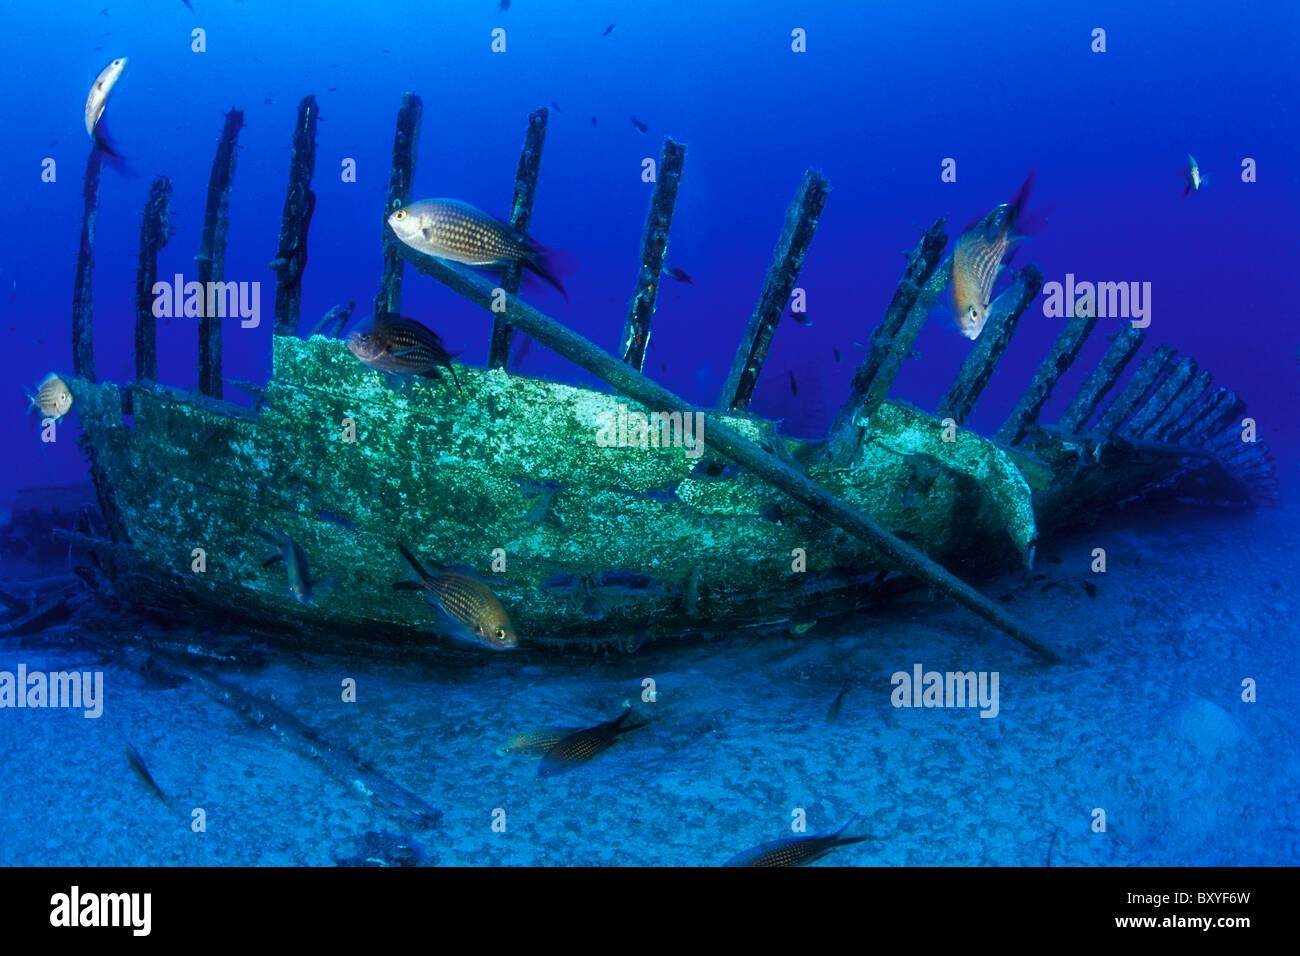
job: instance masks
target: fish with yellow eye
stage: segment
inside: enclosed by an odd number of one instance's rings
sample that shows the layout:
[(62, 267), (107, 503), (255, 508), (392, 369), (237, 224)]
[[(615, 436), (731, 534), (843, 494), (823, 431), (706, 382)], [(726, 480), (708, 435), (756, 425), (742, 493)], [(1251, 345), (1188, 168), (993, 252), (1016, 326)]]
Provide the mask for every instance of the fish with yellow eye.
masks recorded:
[(397, 590), (419, 591), (428, 603), (441, 614), (452, 637), (494, 650), (508, 650), (518, 647), (518, 638), (509, 616), (501, 602), (489, 588), (470, 571), (435, 565), (433, 574), (427, 571), (410, 551), (399, 542), (396, 547), (417, 575), (418, 580), (397, 582), (392, 586)]
[(962, 335), (971, 340), (978, 338), (988, 320), (994, 283), (1002, 267), (1003, 259), (1009, 249), (1025, 237), (1012, 231), (1021, 218), (1036, 174), (1032, 169), (1012, 203), (1000, 204), (959, 238), (952, 256), (951, 293), (955, 320)]

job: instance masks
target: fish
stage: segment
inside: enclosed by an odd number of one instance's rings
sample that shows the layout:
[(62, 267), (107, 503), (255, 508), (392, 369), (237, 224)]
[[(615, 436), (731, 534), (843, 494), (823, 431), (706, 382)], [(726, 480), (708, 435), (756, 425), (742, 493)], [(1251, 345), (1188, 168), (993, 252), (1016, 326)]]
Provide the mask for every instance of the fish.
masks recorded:
[(683, 283), (693, 285), (695, 284), (693, 278), (684, 270), (674, 266), (668, 265), (663, 270), (672, 278)]
[(194, 12), (194, 8), (189, 0), (182, 0), (185, 6), (192, 12)]
[(827, 713), (827, 722), (835, 722), (839, 716), (843, 702), (850, 688), (850, 684), (846, 681), (843, 685), (840, 691), (830, 706)]
[(1013, 229), (1021, 218), (1035, 178), (1035, 173), (1032, 169), (1012, 203), (999, 205), (960, 237), (952, 256), (951, 293), (956, 322), (961, 334), (971, 340), (976, 340), (987, 322), (994, 283), (999, 273), (1004, 256), (1011, 247), (1025, 237), (1014, 233)]
[(37, 385), (35, 394), (27, 392), (27, 396), (30, 401), (28, 412), (37, 411), (43, 419), (48, 418), (58, 422), (67, 414), (73, 403), (73, 397), (67, 386), (59, 376), (51, 372)]
[(460, 353), (449, 353), (444, 346), (441, 337), (418, 321), (397, 315), (377, 315), (370, 330), (354, 330), (347, 339), (348, 348), (355, 357), (364, 364), (379, 371), (401, 374), (412, 374), (434, 379), (442, 378), (438, 368), (447, 368), (459, 391), (460, 386), (451, 362), (452, 357)]
[(628, 709), (616, 719), (572, 733), (563, 738), (547, 751), (538, 769), (538, 776), (546, 776), (568, 769), (577, 764), (586, 762), (610, 747), (622, 735), (645, 725), (624, 726), (632, 711)]
[(836, 362), (840, 364), (842, 357), (837, 347), (832, 347), (832, 351)]
[(792, 396), (797, 396), (798, 393), (797, 384), (792, 370), (789, 373), (789, 378), (790, 388)]
[(434, 565), (435, 573), (430, 574), (404, 545), (398, 542), (397, 548), (420, 580), (396, 582), (393, 589), (420, 591), (427, 602), (444, 616), (453, 637), (494, 650), (508, 650), (518, 647), (518, 638), (507, 611), (492, 591), (471, 572)]
[(128, 742), (124, 742), (125, 752), (130, 765), (137, 774), (149, 787), (164, 805), (169, 805), (167, 798), (153, 778), (137, 750)]
[(611, 24), (605, 28), (601, 35), (602, 37), (607, 36), (612, 33), (616, 26), (616, 24)]
[(722, 865), (729, 867), (770, 867), (807, 865), (821, 858), (838, 847), (875, 839), (870, 836), (843, 836), (844, 832), (858, 817), (854, 816), (842, 827), (833, 833), (789, 838), (764, 843), (735, 855)]
[(784, 516), (780, 504), (769, 502), (760, 506), (759, 511), (759, 517), (763, 520), (782, 525)]
[(499, 755), (536, 756), (544, 755), (562, 740), (571, 735), (580, 732), (581, 728), (545, 727), (526, 730), (511, 735), (497, 751)]
[(813, 325), (813, 321), (809, 318), (806, 312), (792, 310), (789, 314), (792, 319), (799, 324), (805, 327), (810, 327)]
[(115, 149), (109, 144), (100, 125), (109, 95), (125, 71), (128, 65), (128, 58), (121, 57), (115, 59), (100, 73), (92, 86), (86, 102), (85, 111), (85, 125), (87, 133), (98, 146), (111, 156), (119, 156)]
[(633, 125), (638, 131), (644, 134), (648, 131), (648, 125), (640, 121), (633, 115), (630, 118)]
[(511, 0), (500, 0), (499, 7), (499, 12), (505, 12), (509, 10), (511, 5)]
[(1083, 582), (1083, 587), (1090, 598), (1096, 598), (1097, 594), (1097, 586), (1091, 582)]
[(551, 102), (552, 109), (553, 107), (557, 113), (562, 113), (563, 111), (553, 99)]
[(313, 580), (308, 558), (300, 546), (288, 535), (282, 531), (269, 532), (263, 529), (254, 527), (254, 531), (276, 550), (270, 554), (262, 561), (261, 566), (266, 567), (279, 560), (285, 561), (290, 592), (299, 603), (306, 605), (314, 605), (314, 599), (317, 592), (333, 583), (337, 576), (330, 576), (324, 579)]
[(595, 126), (599, 125), (598, 124), (597, 118), (593, 116), (592, 118), (591, 116), (591, 125)]
[(475, 267), (492, 267), (519, 264), (555, 288), (567, 300), (568, 296), (559, 280), (546, 265), (546, 249), (499, 220), (463, 201), (443, 197), (419, 201), (395, 210), (387, 221), (401, 242), (422, 253)]
[(1183, 192), (1184, 199), (1192, 192), (1199, 192), (1202, 187), (1206, 184), (1206, 179), (1201, 172), (1198, 165), (1192, 155), (1188, 153), (1188, 168), (1182, 173), (1187, 183)]

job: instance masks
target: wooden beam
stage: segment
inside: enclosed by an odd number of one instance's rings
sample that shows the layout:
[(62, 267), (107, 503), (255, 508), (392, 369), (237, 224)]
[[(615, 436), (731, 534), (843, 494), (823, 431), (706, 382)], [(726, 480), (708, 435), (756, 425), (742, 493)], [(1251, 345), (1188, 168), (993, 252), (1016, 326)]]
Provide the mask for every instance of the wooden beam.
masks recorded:
[(636, 290), (631, 300), (622, 335), (620, 349), (622, 360), (638, 370), (642, 369), (650, 337), (650, 326), (662, 277), (672, 217), (684, 160), (685, 146), (666, 137), (658, 170), (657, 179), (644, 225)]
[(1104, 397), (1114, 385), (1129, 362), (1138, 351), (1144, 339), (1144, 331), (1129, 325), (1111, 337), (1111, 344), (1092, 373), (1087, 377), (1075, 397), (1057, 422), (1057, 427), (1068, 434), (1079, 434)]
[(1167, 345), (1160, 345), (1139, 367), (1120, 394), (1112, 401), (1093, 432), (1106, 439), (1111, 437), (1154, 389), (1158, 380), (1174, 361), (1175, 351)]
[(1033, 379), (1015, 408), (995, 436), (995, 440), (1008, 447), (1014, 445), (1024, 437), (1027, 426), (1035, 423), (1043, 405), (1048, 401), (1058, 379), (1071, 367), (1087, 340), (1097, 321), (1097, 316), (1075, 316), (1069, 321), (1040, 365)]
[[(985, 619), (1050, 661), (1058, 662), (1061, 656), (1015, 621), (1003, 609), (929, 558), (826, 490), (764, 448), (734, 430), (718, 414), (705, 412), (709, 447), (810, 508), (813, 512), (858, 538), (899, 569), (922, 580)], [(516, 297), (507, 295), (506, 315), (511, 324), (646, 407), (668, 413), (693, 413), (697, 408)], [(418, 270), (440, 281), (459, 294), (491, 313), (494, 291), (491, 284), (454, 266), (406, 247), (403, 254)]]
[(91, 382), (96, 382), (94, 359), (93, 336), (92, 275), (94, 264), (94, 240), (103, 153), (99, 146), (94, 146), (88, 158), (83, 183), (83, 211), (74, 284), (72, 315), (72, 339), (73, 367), (75, 375)]
[(1146, 437), (1177, 396), (1192, 380), (1197, 370), (1196, 363), (1189, 357), (1182, 357), (1169, 371), (1162, 382), (1155, 389), (1151, 395), (1120, 430), (1122, 434), (1137, 438)]
[(777, 327), (796, 282), (829, 192), (829, 182), (820, 171), (808, 170), (786, 214), (785, 223), (758, 301), (735, 357), (722, 391), (719, 407), (724, 410), (747, 410)]
[[(540, 165), (548, 122), (548, 110), (542, 107), (531, 114), (517, 169), (509, 224), (521, 235), (528, 235), (540, 169)], [(510, 358), (513, 330), (498, 316), (494, 322), (489, 348), (488, 368), (506, 368)], [(505, 269), (501, 285), (509, 294), (517, 294), (522, 280), (522, 264), (514, 263)]]
[[(227, 114), (210, 174), (205, 212), (197, 261), (198, 280), (205, 290), (210, 289), (209, 282), (223, 282), (228, 222), (228, 202), (236, 164), (238, 134), (243, 125), (243, 112), (233, 109)], [(222, 315), (209, 315), (214, 297), (205, 297), (204, 313), (199, 322), (198, 387), (201, 394), (221, 399), (223, 389), (222, 366)]]
[(422, 100), (416, 95), (407, 91), (403, 97), (396, 124), (389, 186), (381, 226), (383, 269), (380, 286), (374, 301), (374, 315), (400, 314), (404, 244), (396, 237), (387, 221), (389, 214), (410, 203), (413, 178), (417, 155), (422, 115)]
[(316, 199), (310, 185), (314, 172), (318, 111), (315, 96), (307, 96), (299, 104), (292, 144), (289, 182), (283, 207), (276, 255), (269, 266), (276, 274), (274, 335), (296, 335), (301, 309), (301, 280), (307, 261), (307, 239)]
[(153, 182), (142, 218), (136, 289), (136, 317), (134, 339), (135, 380), (157, 381), (156, 320), (153, 310), (155, 299), (153, 290), (157, 277), (157, 258), (159, 250), (166, 245), (170, 236), (169, 214), (172, 185), (167, 177), (159, 176)]
[(952, 386), (940, 405), (936, 416), (941, 419), (952, 418), (959, 426), (967, 420), (984, 388), (991, 379), (997, 364), (1009, 343), (1023, 312), (1036, 297), (1043, 284), (1043, 274), (1032, 262), (1020, 270), (1013, 285), (990, 305), (990, 317), (963, 364)]
[(1182, 390), (1153, 426), (1149, 437), (1162, 441), (1166, 440), (1170, 431), (1204, 399), (1212, 394), (1212, 374), (1205, 370), (1200, 370)]
[(907, 267), (881, 322), (871, 335), (871, 348), (852, 378), (849, 397), (837, 414), (824, 455), (826, 459), (841, 466), (854, 460), (863, 439), (863, 426), (886, 396), (903, 364), (913, 353), (912, 346), (934, 303), (950, 280), (951, 259), (940, 260), (947, 240), (942, 217), (925, 231), (916, 245), (907, 255)]

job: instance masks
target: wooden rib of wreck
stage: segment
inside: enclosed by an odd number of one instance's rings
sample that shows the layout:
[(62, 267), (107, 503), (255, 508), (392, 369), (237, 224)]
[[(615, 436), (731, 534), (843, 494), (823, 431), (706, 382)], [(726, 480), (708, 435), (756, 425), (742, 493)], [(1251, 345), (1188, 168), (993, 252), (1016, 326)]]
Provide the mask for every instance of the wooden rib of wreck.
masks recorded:
[[(692, 409), (639, 373), (686, 147), (667, 141), (672, 188), (656, 188), (643, 236), (642, 265), (615, 358), (510, 295), (516, 276), (506, 276), (505, 313), (495, 312), (490, 368), (459, 368), (460, 386), (420, 379), (398, 389), (357, 361), (337, 338), (296, 336), (313, 196), (315, 101), (308, 97), (299, 110), (279, 243), (272, 377), (253, 410), (220, 399), (220, 330), (210, 328), (200, 352), (202, 391), (180, 390), (143, 376), (128, 384), (95, 383), (89, 293), (99, 161), (91, 155), (74, 302), (75, 404), (108, 535), (77, 540), (97, 552), (119, 595), (139, 605), (213, 621), (239, 621), (272, 633), (327, 635), (357, 649), (442, 644), (434, 611), (390, 586), (406, 574), (395, 541), (435, 561), (479, 567), (508, 607), (526, 643), (618, 648), (633, 640), (773, 628), (858, 609), (897, 593), (899, 577), (924, 580), (1052, 660), (1055, 654), (962, 580), (1029, 564), (1041, 537), (1085, 520), (1117, 502), (1155, 493), (1242, 504), (1275, 494), (1268, 451), (1228, 440), (1244, 408), (1233, 393), (1210, 387), (1209, 375), (1161, 347), (1089, 429), (1088, 423), (1142, 343), (1140, 330), (1121, 330), (1056, 427), (1038, 422), (1039, 411), (1084, 344), (1096, 320), (1069, 323), (994, 440), (962, 428), (1043, 277), (1032, 264), (1018, 271), (935, 416), (886, 396), (949, 272), (942, 219), (921, 236), (832, 432), (822, 441), (793, 441), (745, 409), (828, 195), (829, 183), (810, 170), (792, 204), (771, 267), (718, 408), (706, 412), (703, 447), (607, 447), (597, 436), (621, 411), (690, 414)], [(378, 309), (399, 311), (404, 261), (487, 309), (497, 299), (489, 282), (401, 245), (385, 226)], [(508, 374), (511, 329), (521, 329), (613, 384), (615, 393)], [(317, 575), (339, 574), (341, 581), (306, 607), (291, 599), (281, 571), (259, 567), (265, 548), (254, 527), (280, 528), (303, 546)], [(399, 112), (390, 190), (382, 215), (410, 201), (422, 105), (408, 93)], [(530, 117), (511, 220), (527, 227), (548, 117), (540, 109)], [(202, 251), (205, 264), (224, 260), (225, 203), (209, 204)], [(212, 174), (228, 192), (238, 114), (232, 111)], [(141, 250), (155, 249), (166, 199), (153, 197)], [(791, 570), (796, 548), (806, 551), (806, 572)], [(137, 370), (157, 368), (151, 354), (136, 356)], [(491, 573), (493, 556), (505, 555), (505, 573)], [(152, 335), (139, 334), (136, 348), (152, 351)]]

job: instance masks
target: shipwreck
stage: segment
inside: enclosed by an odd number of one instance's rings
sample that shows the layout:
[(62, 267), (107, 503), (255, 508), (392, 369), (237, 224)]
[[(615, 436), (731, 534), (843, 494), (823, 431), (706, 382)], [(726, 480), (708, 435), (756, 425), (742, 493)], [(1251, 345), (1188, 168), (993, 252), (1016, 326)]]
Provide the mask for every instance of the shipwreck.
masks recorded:
[[(810, 169), (797, 189), (722, 394), (714, 408), (698, 409), (642, 374), (686, 148), (666, 139), (643, 233), (640, 267), (620, 336), (612, 353), (580, 337), (520, 299), (517, 267), (498, 282), (404, 247), (385, 223), (391, 211), (410, 202), (423, 104), (408, 92), (399, 107), (387, 203), (375, 216), (384, 234), (375, 314), (399, 312), (407, 264), (484, 308), (491, 319), (488, 367), (459, 367), (460, 389), (419, 379), (399, 389), (355, 360), (337, 336), (353, 307), (340, 306), (300, 339), (300, 304), (312, 212), (317, 104), (310, 96), (299, 105), (276, 255), (272, 375), (252, 409), (223, 398), (221, 319), (200, 319), (197, 392), (159, 381), (152, 307), (158, 250), (168, 241), (171, 186), (164, 176), (154, 181), (141, 228), (133, 381), (98, 381), (92, 351), (91, 279), (101, 154), (90, 154), (73, 307), (74, 403), (103, 521), (102, 529), (60, 533), (95, 557), (118, 600), (177, 619), (255, 628), (283, 640), (299, 634), (357, 651), (417, 647), (449, 652), (434, 611), (391, 587), (405, 572), (394, 541), (436, 560), (478, 568), (509, 609), (524, 645), (633, 651), (645, 640), (777, 629), (870, 606), (919, 583), (953, 599), (1051, 661), (1058, 655), (966, 580), (1032, 563), (1039, 541), (1123, 501), (1161, 494), (1217, 506), (1265, 503), (1277, 495), (1273, 463), (1264, 444), (1239, 440), (1244, 402), (1191, 359), (1159, 345), (1142, 358), (1122, 389), (1116, 385), (1143, 348), (1144, 331), (1125, 325), (1055, 424), (1040, 422), (1038, 414), (1096, 326), (1096, 316), (1070, 319), (997, 433), (985, 436), (963, 427), (1044, 277), (1032, 263), (1018, 269), (941, 403), (931, 413), (887, 396), (918, 332), (949, 279), (948, 236), (940, 219), (917, 240), (832, 429), (821, 441), (795, 441), (747, 409), (830, 190), (824, 175)], [(241, 112), (227, 114), (212, 168), (197, 264), (199, 282), (221, 282)], [(629, 450), (596, 441), (600, 423), (622, 405), (646, 413), (703, 414), (705, 453), (696, 459), (665, 442)], [(255, 527), (282, 529), (338, 584), (310, 606), (294, 602), (280, 572), (259, 568), (264, 549)], [(612, 388), (602, 392), (507, 372), (516, 329), (596, 375)], [(514, 188), (510, 225), (527, 234), (549, 117), (543, 108), (530, 116)]]

